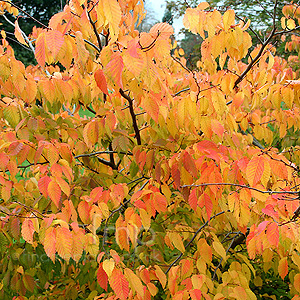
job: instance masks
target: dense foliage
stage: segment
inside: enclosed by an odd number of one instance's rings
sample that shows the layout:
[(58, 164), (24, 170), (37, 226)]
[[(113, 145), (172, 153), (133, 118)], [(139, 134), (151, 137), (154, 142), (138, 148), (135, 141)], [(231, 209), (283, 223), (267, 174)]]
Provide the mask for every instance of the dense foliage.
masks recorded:
[(214, 299), (300, 299), (300, 201), (299, 191), (300, 179), (299, 115), (300, 101), (299, 56), (290, 56), (287, 60), (276, 55), (276, 46), (272, 43), (279, 37), (286, 42), (286, 50), (299, 52), (299, 38), (300, 8), (294, 4), (285, 5), (279, 28), (276, 21), (277, 1), (273, 3), (274, 19), (261, 44), (254, 46), (249, 31), (250, 22), (237, 20), (234, 11), (229, 9), (222, 13), (203, 2), (194, 8), (187, 8), (183, 20), (185, 28), (203, 39), (196, 71), (187, 67), (183, 50), (177, 47), (171, 24), (157, 23), (147, 33), (136, 30), (144, 16), (143, 1), (135, 0), (70, 0), (61, 12), (54, 15), (43, 28), (34, 28), (29, 36), (19, 25), (17, 8), (9, 1), (0, 1), (0, 13), (15, 16), (14, 35), (19, 42), (33, 51), (37, 64), (26, 67), (14, 57), (14, 52), (3, 31), (0, 49), (0, 193), (0, 299)]

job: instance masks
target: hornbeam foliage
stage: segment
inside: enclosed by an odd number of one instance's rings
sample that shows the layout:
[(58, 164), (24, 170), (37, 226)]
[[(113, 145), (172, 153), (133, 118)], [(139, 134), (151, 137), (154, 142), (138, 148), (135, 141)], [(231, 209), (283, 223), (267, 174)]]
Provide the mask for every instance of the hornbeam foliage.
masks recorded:
[(13, 50), (7, 41), (5, 32), (1, 32), (0, 61), (0, 193), (0, 299), (183, 299), (275, 299), (279, 281), (283, 299), (300, 299), (300, 190), (300, 150), (298, 137), (300, 128), (300, 85), (297, 55), (287, 61), (276, 55), (275, 37), (280, 36), (288, 51), (300, 51), (299, 36), (293, 35), (300, 27), (300, 8), (293, 3), (284, 7), (281, 28), (276, 28), (277, 0), (274, 4), (273, 28), (257, 46), (253, 47), (250, 35), (251, 22), (237, 20), (232, 9), (222, 12), (212, 9), (205, 1), (185, 12), (183, 23), (187, 29), (203, 38), (197, 70), (188, 70), (182, 49), (177, 48), (172, 26), (159, 22), (147, 32), (139, 33), (136, 28), (145, 16), (142, 0), (70, 0), (63, 10), (52, 17), (47, 25), (39, 23), (27, 37), (18, 24), (18, 7), (9, 1), (0, 1), (0, 13), (15, 15), (15, 38), (35, 54), (36, 64), (25, 68), (22, 62), (15, 59)]

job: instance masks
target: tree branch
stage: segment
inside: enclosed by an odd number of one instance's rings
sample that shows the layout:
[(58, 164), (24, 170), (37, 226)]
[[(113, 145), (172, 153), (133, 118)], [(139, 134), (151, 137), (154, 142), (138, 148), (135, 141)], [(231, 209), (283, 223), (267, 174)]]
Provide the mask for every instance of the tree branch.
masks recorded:
[(133, 103), (133, 99), (128, 95), (127, 95), (120, 87), (119, 92), (129, 103), (129, 108), (132, 119), (134, 131), (135, 132), (135, 136), (138, 145), (141, 145), (141, 140), (140, 131), (138, 127), (137, 122), (136, 116), (134, 112)]
[(244, 71), (235, 82), (234, 87), (235, 89), (239, 83), (243, 80), (246, 75), (251, 69), (256, 62), (258, 61), (262, 54), (265, 48), (269, 43), (274, 36), (275, 35), (276, 27), (276, 10), (278, 1), (276, 0), (274, 5), (273, 22), (273, 27), (271, 32), (265, 42), (263, 43), (261, 48), (257, 55), (251, 61), (247, 67)]
[(110, 154), (108, 155), (115, 154), (122, 154), (131, 156), (134, 155), (130, 152), (124, 152), (120, 151), (122, 152), (114, 151), (99, 151), (90, 153), (82, 154), (81, 154), (73, 157), (76, 159), (82, 157), (90, 157), (102, 154)]
[[(197, 237), (198, 233), (200, 233), (202, 229), (208, 225), (210, 221), (219, 216), (227, 212), (231, 212), (229, 210), (227, 211), (223, 211), (216, 214), (210, 217), (210, 219), (203, 224), (195, 233), (190, 241), (185, 245), (185, 249), (187, 249), (195, 239)], [(174, 265), (180, 260), (183, 255), (182, 251), (178, 256), (171, 264), (168, 268), (165, 273), (166, 275), (169, 272), (173, 265)]]
[(95, 22), (93, 22), (90, 15), (90, 11), (87, 11), (88, 18), (95, 34), (97, 39), (98, 44), (100, 51), (102, 50), (102, 46), (100, 36), (95, 25)]

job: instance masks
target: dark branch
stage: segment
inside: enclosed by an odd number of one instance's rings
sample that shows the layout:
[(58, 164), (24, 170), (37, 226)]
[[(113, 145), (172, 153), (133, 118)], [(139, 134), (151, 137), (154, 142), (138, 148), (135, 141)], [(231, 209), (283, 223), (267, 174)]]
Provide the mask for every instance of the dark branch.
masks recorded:
[(141, 145), (141, 140), (140, 131), (138, 127), (137, 122), (136, 116), (134, 112), (133, 103), (133, 99), (128, 95), (120, 88), (119, 91), (122, 96), (129, 102), (129, 106), (130, 112), (132, 118), (133, 126), (135, 134), (135, 137), (137, 141), (138, 146), (139, 145)]

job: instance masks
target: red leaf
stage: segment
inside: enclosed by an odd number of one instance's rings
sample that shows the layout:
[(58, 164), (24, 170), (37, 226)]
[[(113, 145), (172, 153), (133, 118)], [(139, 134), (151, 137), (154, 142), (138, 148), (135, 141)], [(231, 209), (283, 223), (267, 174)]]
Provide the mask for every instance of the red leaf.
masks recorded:
[(115, 268), (112, 272), (112, 274), (109, 280), (111, 288), (112, 288), (116, 295), (118, 297), (122, 300), (126, 300), (128, 298), (129, 290), (129, 284), (122, 272), (120, 270)]
[(270, 204), (269, 204), (264, 208), (263, 207), (262, 212), (267, 215), (276, 219), (277, 219), (279, 215), (278, 216), (278, 212), (274, 211), (274, 209), (272, 205)]
[(209, 220), (211, 216), (213, 208), (213, 204), (211, 199), (205, 192), (204, 197), (205, 205), (207, 216), (207, 220)]
[(167, 204), (166, 197), (163, 195), (159, 193), (154, 193), (153, 198), (155, 205), (156, 210), (159, 212), (165, 212), (167, 209)]
[(276, 246), (274, 247), (278, 247), (279, 239), (279, 231), (278, 224), (273, 222), (268, 225), (266, 234), (270, 244)]
[(188, 201), (192, 209), (195, 211), (197, 207), (198, 200), (197, 193), (197, 189), (193, 189), (190, 194), (189, 197)]
[(185, 152), (182, 159), (184, 168), (194, 177), (197, 177), (197, 170), (194, 159), (191, 156), (188, 152)]
[(107, 291), (108, 281), (108, 277), (102, 266), (103, 263), (102, 262), (99, 266), (97, 273), (97, 280), (101, 288), (102, 288)]
[(106, 79), (104, 73), (101, 69), (98, 69), (94, 74), (94, 75), (96, 82), (97, 85), (104, 94), (108, 95), (108, 92)]
[(176, 188), (179, 188), (180, 186), (180, 171), (178, 170), (178, 166), (177, 164), (173, 164), (171, 168), (171, 174), (173, 178)]
[(190, 295), (192, 300), (201, 300), (202, 298), (202, 294), (200, 290), (198, 289), (192, 289), (194, 290), (190, 290)]

